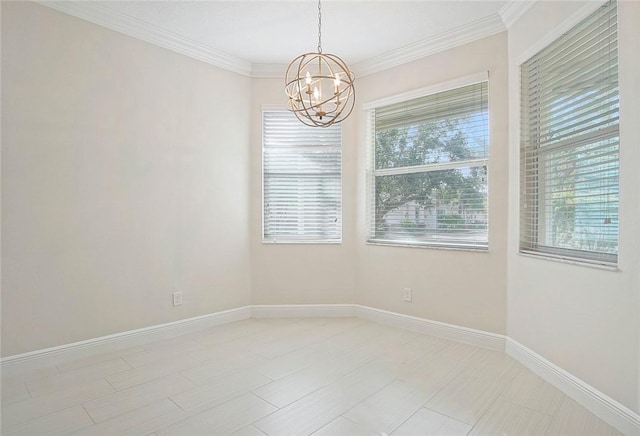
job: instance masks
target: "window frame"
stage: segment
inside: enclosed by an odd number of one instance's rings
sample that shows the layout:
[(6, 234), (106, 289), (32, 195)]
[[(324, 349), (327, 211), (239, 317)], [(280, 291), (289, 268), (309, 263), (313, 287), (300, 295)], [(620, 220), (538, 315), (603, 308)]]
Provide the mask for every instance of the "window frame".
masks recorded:
[[(556, 29), (524, 54), (518, 58), (516, 65), (519, 73), (519, 92), (520, 110), (518, 125), (519, 156), (518, 160), (519, 184), (518, 254), (528, 257), (565, 263), (617, 271), (619, 262), (620, 224), (617, 217), (617, 246), (615, 254), (609, 254), (599, 251), (559, 247), (545, 243), (545, 235), (549, 232), (550, 218), (545, 215), (548, 208), (545, 202), (552, 193), (546, 193), (545, 185), (549, 180), (545, 179), (545, 171), (540, 168), (544, 166), (545, 156), (559, 150), (574, 150), (583, 146), (617, 138), (618, 170), (617, 195), (619, 195), (620, 145), (619, 117), (616, 125), (604, 127), (600, 130), (564, 139), (555, 144), (539, 146), (540, 136), (528, 138), (529, 146), (524, 145), (525, 128), (530, 121), (525, 119), (523, 110), (524, 76), (524, 65), (529, 62), (565, 35), (575, 29), (609, 3), (608, 1), (584, 9), (569, 22)], [(535, 169), (524, 169), (525, 161), (532, 158), (525, 156), (526, 153), (535, 155)], [(524, 182), (527, 177), (533, 178), (536, 190), (533, 194), (527, 190), (531, 187)], [(525, 225), (529, 228), (528, 241), (523, 235)], [(526, 220), (525, 214), (535, 217), (536, 226), (533, 219)], [(534, 212), (524, 212), (525, 207), (533, 208)], [(601, 92), (595, 99), (602, 99), (605, 94)], [(566, 47), (560, 47), (558, 51), (566, 50)], [(544, 86), (550, 86), (549, 82), (544, 82)], [(618, 87), (617, 96), (619, 100), (619, 88)], [(617, 204), (618, 209), (620, 204), (618, 199)], [(616, 30), (616, 41), (618, 36)]]
[[(369, 102), (362, 106), (366, 114), (366, 207), (367, 215), (365, 237), (365, 244), (373, 245), (444, 250), (452, 250), (478, 252), (488, 252), (490, 245), (489, 223), (490, 219), (489, 177), (490, 159), (490, 116), (487, 117), (487, 154), (485, 158), (441, 163), (418, 165), (411, 167), (376, 169), (375, 152), (375, 128), (371, 114), (372, 110), (472, 85), (485, 82), (487, 87), (487, 111), (489, 112), (490, 87), (488, 70), (438, 83), (433, 85), (402, 93)], [(487, 239), (484, 245), (465, 243), (458, 244), (450, 242), (441, 243), (430, 241), (422, 243), (418, 242), (375, 238), (371, 236), (371, 230), (375, 220), (375, 188), (376, 176), (423, 173), (423, 172), (472, 167), (485, 167), (486, 171), (487, 206)], [(423, 167), (424, 171), (416, 170)], [(472, 163), (477, 165), (468, 165)]]
[(338, 218), (339, 224), (337, 227), (339, 234), (338, 238), (316, 239), (304, 239), (292, 237), (268, 237), (265, 235), (266, 223), (265, 205), (266, 201), (265, 178), (265, 124), (265, 114), (277, 112), (290, 114), (296, 122), (300, 124), (300, 128), (315, 130), (320, 130), (325, 128), (312, 127), (302, 124), (286, 107), (279, 105), (262, 105), (261, 110), (261, 217), (261, 242), (266, 245), (277, 244), (289, 245), (292, 244), (301, 244), (306, 245), (310, 244), (325, 245), (342, 244), (343, 240), (343, 177), (343, 134), (341, 124), (336, 124), (328, 127), (330, 128), (339, 129), (340, 139), (339, 149), (340, 153), (339, 178)]

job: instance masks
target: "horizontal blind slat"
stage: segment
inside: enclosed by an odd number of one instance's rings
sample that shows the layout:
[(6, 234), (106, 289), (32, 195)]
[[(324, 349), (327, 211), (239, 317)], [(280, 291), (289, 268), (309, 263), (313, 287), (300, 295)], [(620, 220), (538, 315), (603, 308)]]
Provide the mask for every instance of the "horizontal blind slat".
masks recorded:
[(520, 249), (524, 252), (584, 260), (590, 262), (615, 263), (617, 259), (618, 170), (619, 166), (617, 48), (616, 3), (610, 1), (521, 66), (521, 156)]
[(280, 242), (290, 242), (341, 241), (341, 129), (339, 124), (320, 129), (306, 126), (300, 123), (292, 113), (284, 111), (265, 111), (263, 117), (263, 238), (267, 241)]
[(427, 96), (369, 110), (368, 125), (371, 158), (368, 183), (368, 206), (369, 212), (368, 237), (370, 241), (406, 245), (428, 245), (454, 247), (486, 248), (488, 244), (488, 200), (487, 196), (488, 114), (487, 81)]

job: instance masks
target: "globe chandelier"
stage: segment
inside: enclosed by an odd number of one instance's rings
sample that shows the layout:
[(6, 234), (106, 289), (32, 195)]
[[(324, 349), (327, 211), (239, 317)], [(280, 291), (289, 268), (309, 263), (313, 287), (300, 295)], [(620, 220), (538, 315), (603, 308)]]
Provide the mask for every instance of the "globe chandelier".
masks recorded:
[(321, 41), (322, 34), (321, 29), (322, 20), (321, 1), (318, 0), (318, 41), (317, 52), (309, 52), (296, 57), (287, 68), (285, 76), (285, 91), (288, 98), (287, 108), (294, 113), (299, 120), (306, 125), (313, 127), (327, 127), (342, 121), (350, 115), (354, 107), (355, 101), (354, 76), (344, 61), (336, 55), (323, 53)]

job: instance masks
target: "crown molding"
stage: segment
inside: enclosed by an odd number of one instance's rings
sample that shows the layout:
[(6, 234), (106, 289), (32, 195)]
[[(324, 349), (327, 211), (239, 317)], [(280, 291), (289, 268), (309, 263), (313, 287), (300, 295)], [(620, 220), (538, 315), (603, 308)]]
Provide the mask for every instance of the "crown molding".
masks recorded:
[[(353, 64), (352, 68), (357, 78), (383, 71), (421, 58), (507, 30), (501, 18), (497, 13), (488, 17), (437, 35), (390, 52)], [(251, 76), (257, 78), (281, 78), (285, 76), (286, 65), (282, 64), (252, 64)]]
[(508, 0), (506, 4), (498, 11), (498, 13), (507, 29), (509, 29), (517, 19), (523, 15), (537, 0)]
[(36, 3), (127, 35), (193, 58), (226, 70), (247, 76), (251, 76), (252, 68), (251, 63), (218, 50), (209, 47), (149, 23), (116, 11), (100, 4), (88, 1), (52, 1), (36, 0)]
[(497, 13), (488, 17), (470, 23), (452, 30), (438, 34), (432, 37), (370, 59), (354, 64), (353, 69), (357, 77), (361, 77), (382, 71), (443, 51), (507, 30), (502, 20)]
[[(282, 78), (287, 65), (279, 64), (255, 64), (204, 45), (149, 23), (111, 9), (101, 4), (93, 2), (34, 0), (39, 4), (127, 35), (196, 59), (226, 70), (255, 78)], [(511, 0), (500, 10), (500, 15), (496, 14), (429, 38), (354, 64), (352, 68), (358, 78), (392, 68), (448, 49), (480, 39), (506, 30), (505, 21), (506, 15), (513, 21), (537, 0), (527, 0), (523, 1)]]

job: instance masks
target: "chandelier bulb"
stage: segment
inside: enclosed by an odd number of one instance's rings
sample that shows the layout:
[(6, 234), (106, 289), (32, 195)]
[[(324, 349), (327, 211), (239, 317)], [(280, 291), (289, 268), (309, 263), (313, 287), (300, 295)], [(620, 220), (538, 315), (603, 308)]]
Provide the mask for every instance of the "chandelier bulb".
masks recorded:
[[(318, 51), (314, 53), (306, 53), (295, 58), (288, 67), (285, 76), (285, 91), (288, 97), (288, 109), (293, 112), (300, 121), (308, 126), (319, 127), (326, 127), (342, 121), (348, 117), (353, 110), (355, 103), (354, 77), (344, 61), (336, 55), (323, 53), (321, 46), (321, 4), (318, 0)], [(323, 100), (322, 93), (323, 86), (327, 90), (334, 89), (332, 97)]]

